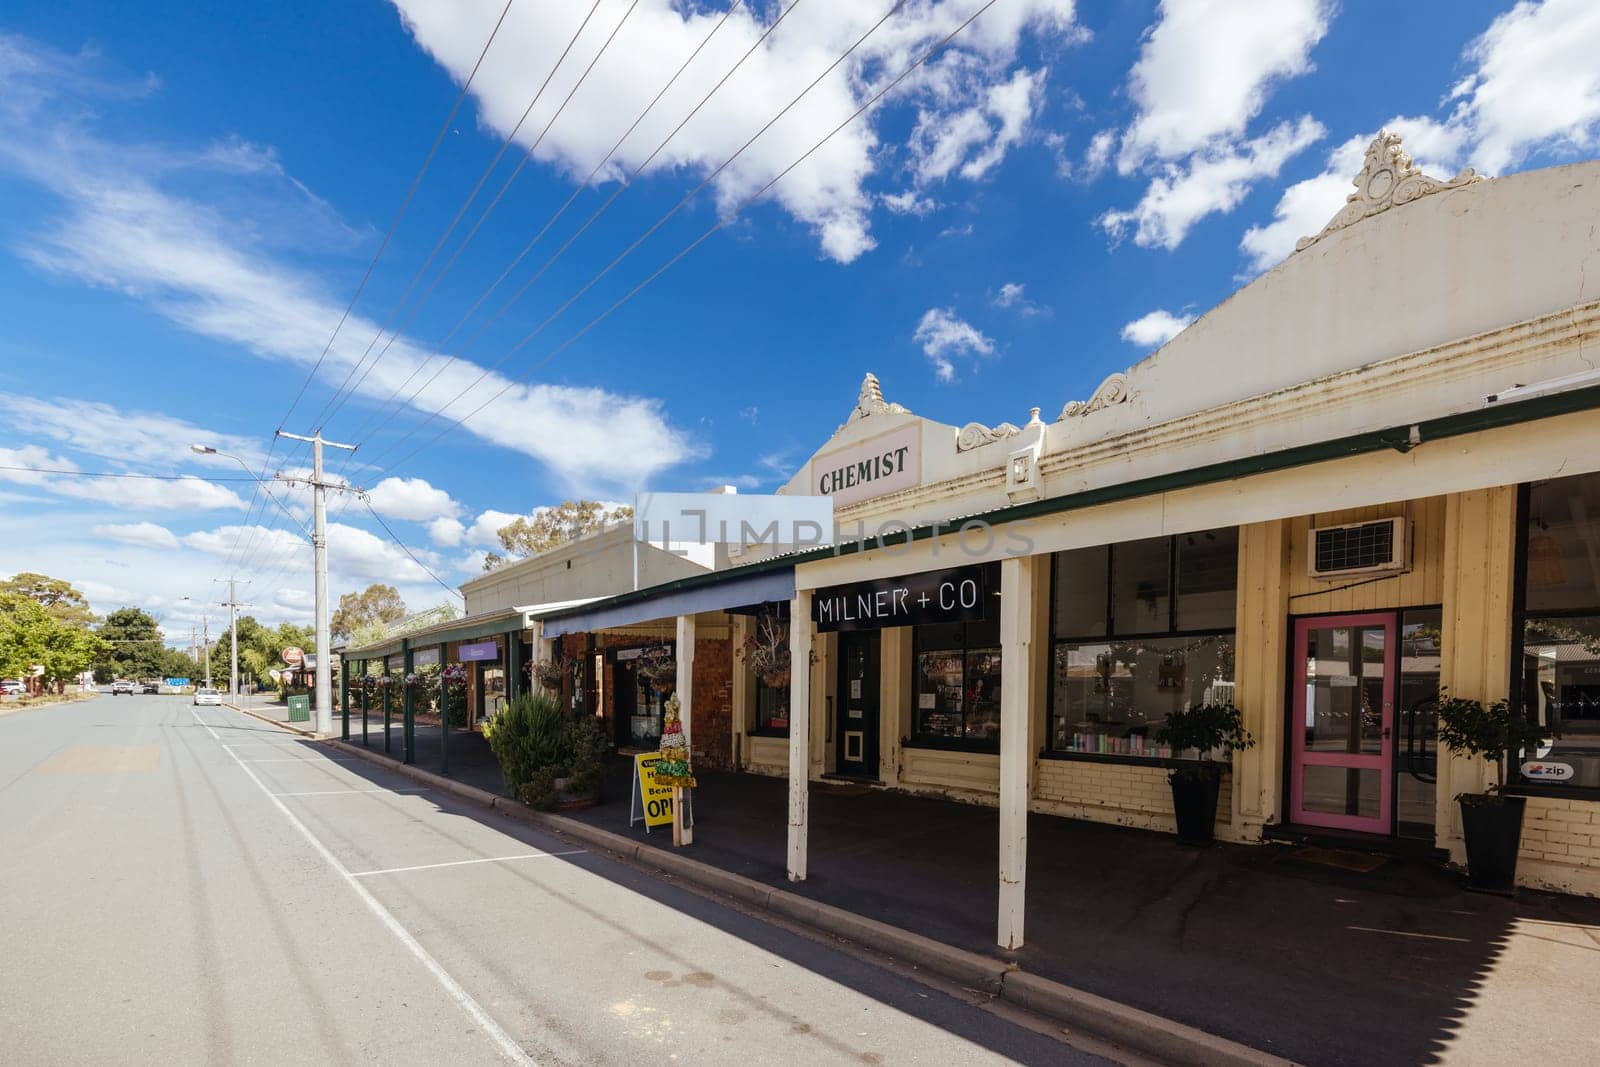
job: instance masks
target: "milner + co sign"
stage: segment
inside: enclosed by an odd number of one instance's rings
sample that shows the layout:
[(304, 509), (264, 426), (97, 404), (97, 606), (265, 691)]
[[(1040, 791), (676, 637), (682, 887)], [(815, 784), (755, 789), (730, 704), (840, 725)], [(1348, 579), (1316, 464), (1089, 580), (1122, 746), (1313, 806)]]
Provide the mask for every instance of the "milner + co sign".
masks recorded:
[(814, 457), (811, 463), (811, 493), (832, 497), (835, 506), (842, 506), (919, 484), (921, 473), (920, 444), (922, 428), (918, 425), (908, 425), (827, 454)]
[(984, 621), (988, 595), (984, 566), (977, 565), (817, 589), (813, 595), (812, 616), (819, 632), (869, 630), (910, 625)]

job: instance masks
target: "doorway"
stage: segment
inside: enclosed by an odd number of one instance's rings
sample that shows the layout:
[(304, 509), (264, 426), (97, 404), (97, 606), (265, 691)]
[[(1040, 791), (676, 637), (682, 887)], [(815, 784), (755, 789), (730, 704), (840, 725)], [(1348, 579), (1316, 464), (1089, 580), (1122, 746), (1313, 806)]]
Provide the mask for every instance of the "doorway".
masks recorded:
[(879, 776), (879, 637), (878, 631), (840, 632), (839, 639), (839, 663), (837, 683), (838, 715), (835, 726), (836, 770), (840, 775), (878, 780)]
[(1434, 831), (1437, 742), (1433, 705), (1439, 690), (1441, 612), (1436, 607), (1295, 619), (1289, 722), (1290, 749), (1289, 818), (1293, 824), (1366, 833), (1432, 839)]

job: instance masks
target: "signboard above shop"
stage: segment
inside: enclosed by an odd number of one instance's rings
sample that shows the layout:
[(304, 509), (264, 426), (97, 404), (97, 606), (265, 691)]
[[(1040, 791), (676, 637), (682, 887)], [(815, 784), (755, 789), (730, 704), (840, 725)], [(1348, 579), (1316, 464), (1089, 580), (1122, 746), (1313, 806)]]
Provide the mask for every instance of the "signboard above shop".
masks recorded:
[(921, 476), (921, 426), (913, 424), (876, 436), (839, 450), (815, 456), (810, 463), (810, 492), (831, 497), (835, 506), (844, 506), (919, 484)]
[(459, 662), (496, 661), (499, 657), (498, 644), (495, 640), (459, 645)]
[(956, 568), (817, 589), (813, 594), (812, 615), (819, 632), (869, 630), (911, 625), (984, 621), (989, 602), (989, 569), (980, 564)]

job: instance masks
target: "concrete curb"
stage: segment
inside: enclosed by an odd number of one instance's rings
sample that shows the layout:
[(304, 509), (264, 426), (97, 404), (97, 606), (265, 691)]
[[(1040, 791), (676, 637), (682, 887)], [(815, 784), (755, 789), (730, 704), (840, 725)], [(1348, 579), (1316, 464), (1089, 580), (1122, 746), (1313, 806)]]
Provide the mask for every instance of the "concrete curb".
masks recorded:
[(324, 743), (444, 792), (573, 839), (804, 924), (823, 933), (847, 939), (922, 968), (968, 988), (985, 992), (1137, 1053), (1184, 1067), (1281, 1067), (1292, 1062), (1189, 1026), (1023, 971), (1002, 960), (949, 945), (689, 858), (648, 846), (626, 836), (559, 815), (535, 811), (517, 801), (448, 779), (341, 740), (326, 739)]
[(222, 706), (241, 712), (259, 720), (311, 739), (323, 739), (313, 730), (295, 726), (259, 713), (239, 705), (225, 702)]

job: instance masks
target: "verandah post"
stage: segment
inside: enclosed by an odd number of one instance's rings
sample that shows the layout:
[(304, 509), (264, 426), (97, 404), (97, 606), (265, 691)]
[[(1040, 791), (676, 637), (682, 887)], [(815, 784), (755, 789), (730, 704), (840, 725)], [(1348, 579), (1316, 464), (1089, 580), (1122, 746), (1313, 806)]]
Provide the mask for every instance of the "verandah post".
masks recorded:
[[(403, 697), (402, 754), (404, 764), (411, 764), (414, 759), (413, 741), (415, 702), (415, 695), (411, 686), (406, 684)], [(404, 672), (408, 680), (415, 671), (414, 655), (407, 638), (402, 640)]]
[(814, 638), (814, 625), (811, 618), (812, 591), (798, 589), (790, 603), (790, 637), (789, 792), (787, 843), (787, 873), (789, 881), (804, 881), (807, 875), (808, 795), (810, 758), (811, 654)]
[(1030, 747), (1029, 742), (1029, 709), (1033, 706), (1031, 657), (1035, 557), (1009, 557), (1000, 561), (1000, 606), (1001, 674), (1000, 699), (999, 892), (997, 942), (1001, 948), (1016, 949), (1023, 946), (1024, 930)]
[(448, 775), (448, 752), (449, 712), (447, 672), (447, 645), (441, 644), (439, 649), (440, 676), (439, 703), (441, 726), (440, 775)]

